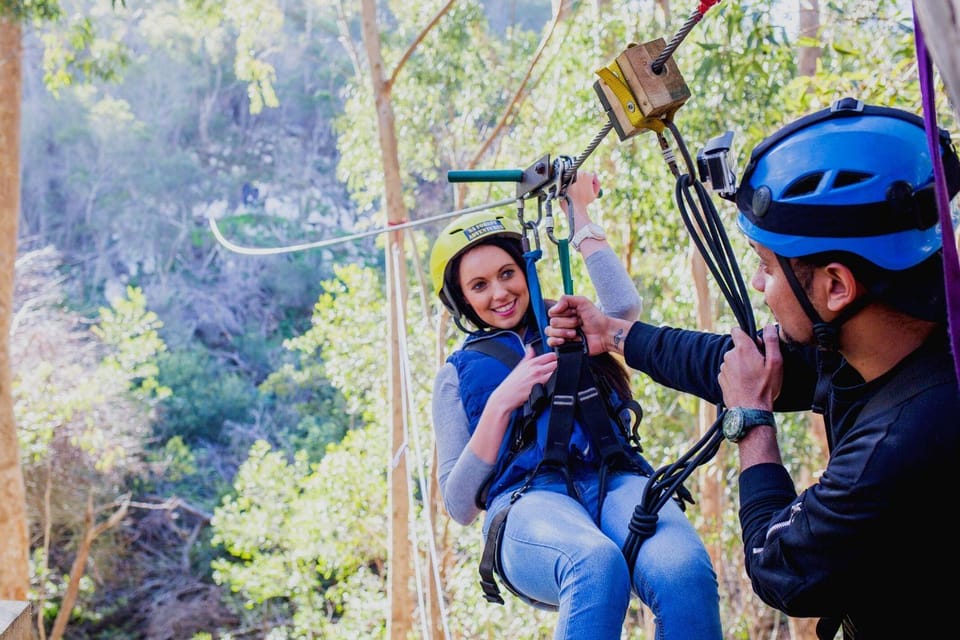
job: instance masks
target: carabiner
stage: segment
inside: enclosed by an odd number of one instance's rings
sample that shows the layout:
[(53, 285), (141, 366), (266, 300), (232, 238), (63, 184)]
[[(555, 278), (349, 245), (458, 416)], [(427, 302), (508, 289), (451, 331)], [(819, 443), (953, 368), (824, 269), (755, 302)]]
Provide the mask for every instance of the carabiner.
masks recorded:
[(546, 200), (546, 213), (544, 219), (544, 225), (547, 237), (556, 245), (558, 242), (554, 235), (554, 222), (552, 210), (552, 202), (555, 196), (552, 196)]

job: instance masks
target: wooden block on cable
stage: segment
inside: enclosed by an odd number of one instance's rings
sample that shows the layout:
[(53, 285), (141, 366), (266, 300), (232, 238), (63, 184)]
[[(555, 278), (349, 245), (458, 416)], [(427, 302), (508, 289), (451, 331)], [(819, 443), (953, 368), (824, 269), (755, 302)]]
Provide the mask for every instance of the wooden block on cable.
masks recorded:
[(31, 606), (29, 602), (0, 600), (0, 640), (32, 640)]
[(644, 44), (632, 44), (616, 58), (624, 75), (624, 79), (632, 91), (642, 114), (649, 118), (670, 118), (690, 98), (691, 93), (683, 78), (673, 57), (668, 57), (660, 74), (653, 72), (652, 63), (667, 45), (662, 37)]
[[(621, 53), (609, 67), (598, 72), (602, 79), (594, 83), (594, 89), (621, 141), (648, 129), (662, 130), (664, 120), (672, 119), (674, 113), (684, 104), (691, 94), (672, 56), (668, 58), (659, 74), (653, 72), (652, 63), (665, 48), (665, 41), (661, 38), (644, 44), (631, 43), (625, 51)], [(609, 74), (605, 79), (603, 73)]]

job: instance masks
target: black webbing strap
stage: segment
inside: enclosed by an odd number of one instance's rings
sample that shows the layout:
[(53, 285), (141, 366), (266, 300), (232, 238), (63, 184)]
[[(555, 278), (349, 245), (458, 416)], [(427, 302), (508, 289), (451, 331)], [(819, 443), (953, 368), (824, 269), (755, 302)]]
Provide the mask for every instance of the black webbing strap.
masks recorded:
[(484, 593), (484, 598), (489, 602), (503, 605), (504, 601), (499, 590), (494, 573), (495, 569), (499, 570), (498, 563), (498, 556), (500, 544), (505, 527), (507, 514), (512, 507), (512, 503), (495, 515), (491, 521), (486, 538), (479, 566), (480, 583)]
[(582, 360), (577, 406), (582, 424), (588, 432), (599, 460), (598, 487), (598, 501), (596, 519), (598, 527), (600, 523), (610, 469), (614, 468), (618, 460), (625, 466), (629, 459), (623, 443), (616, 437), (611, 415), (607, 408), (607, 404), (597, 387), (596, 380), (586, 360)]
[(572, 432), (577, 405), (577, 397), (583, 359), (583, 347), (578, 343), (566, 343), (556, 349), (558, 357), (558, 364), (555, 374), (555, 381), (551, 403), (551, 414), (549, 419), (543, 463), (558, 466), (566, 467), (569, 459), (569, 443)]
[(495, 358), (505, 365), (511, 370), (521, 361), (522, 356), (513, 349), (501, 341), (493, 339), (484, 339), (470, 342), (464, 346), (465, 349), (478, 351)]

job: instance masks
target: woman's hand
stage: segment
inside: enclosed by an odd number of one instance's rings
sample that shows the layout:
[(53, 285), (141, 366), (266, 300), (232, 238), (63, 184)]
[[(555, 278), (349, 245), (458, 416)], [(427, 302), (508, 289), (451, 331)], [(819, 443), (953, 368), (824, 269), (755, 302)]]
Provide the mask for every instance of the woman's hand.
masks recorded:
[(510, 413), (525, 403), (536, 384), (546, 384), (557, 367), (557, 354), (552, 351), (537, 356), (531, 347), (527, 345), (525, 356), (493, 392), (488, 400), (488, 405), (493, 404), (506, 413)]
[[(577, 228), (591, 222), (586, 207), (598, 197), (600, 190), (600, 183), (598, 175), (590, 172), (578, 171), (575, 181), (567, 187), (566, 194), (574, 208), (574, 220)], [(562, 209), (567, 212), (567, 198), (560, 198), (560, 204)]]

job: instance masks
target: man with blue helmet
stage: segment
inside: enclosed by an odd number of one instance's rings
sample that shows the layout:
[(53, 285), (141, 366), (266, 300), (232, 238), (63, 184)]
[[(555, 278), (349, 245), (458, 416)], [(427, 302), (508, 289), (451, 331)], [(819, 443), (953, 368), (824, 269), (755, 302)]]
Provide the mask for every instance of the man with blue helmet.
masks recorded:
[[(740, 513), (746, 570), (760, 599), (791, 616), (819, 618), (818, 637), (833, 639), (842, 627), (843, 638), (936, 638), (956, 626), (949, 580), (960, 573), (960, 561), (943, 499), (955, 484), (953, 468), (960, 457), (960, 397), (948, 335), (941, 243), (931, 161), (922, 120), (911, 113), (845, 99), (783, 128), (755, 148), (734, 197), (739, 210), (738, 224), (760, 259), (751, 281), (777, 320), (756, 339), (737, 329), (725, 336), (609, 319), (584, 297), (563, 297), (551, 310), (550, 345), (576, 339), (578, 326), (592, 352), (622, 352), (627, 363), (662, 384), (724, 405), (723, 434), (738, 446), (740, 461)], [(831, 457), (818, 482), (798, 493), (780, 457), (774, 413), (809, 410), (823, 414)], [(960, 190), (960, 164), (947, 132), (941, 132), (939, 147), (951, 198)]]

